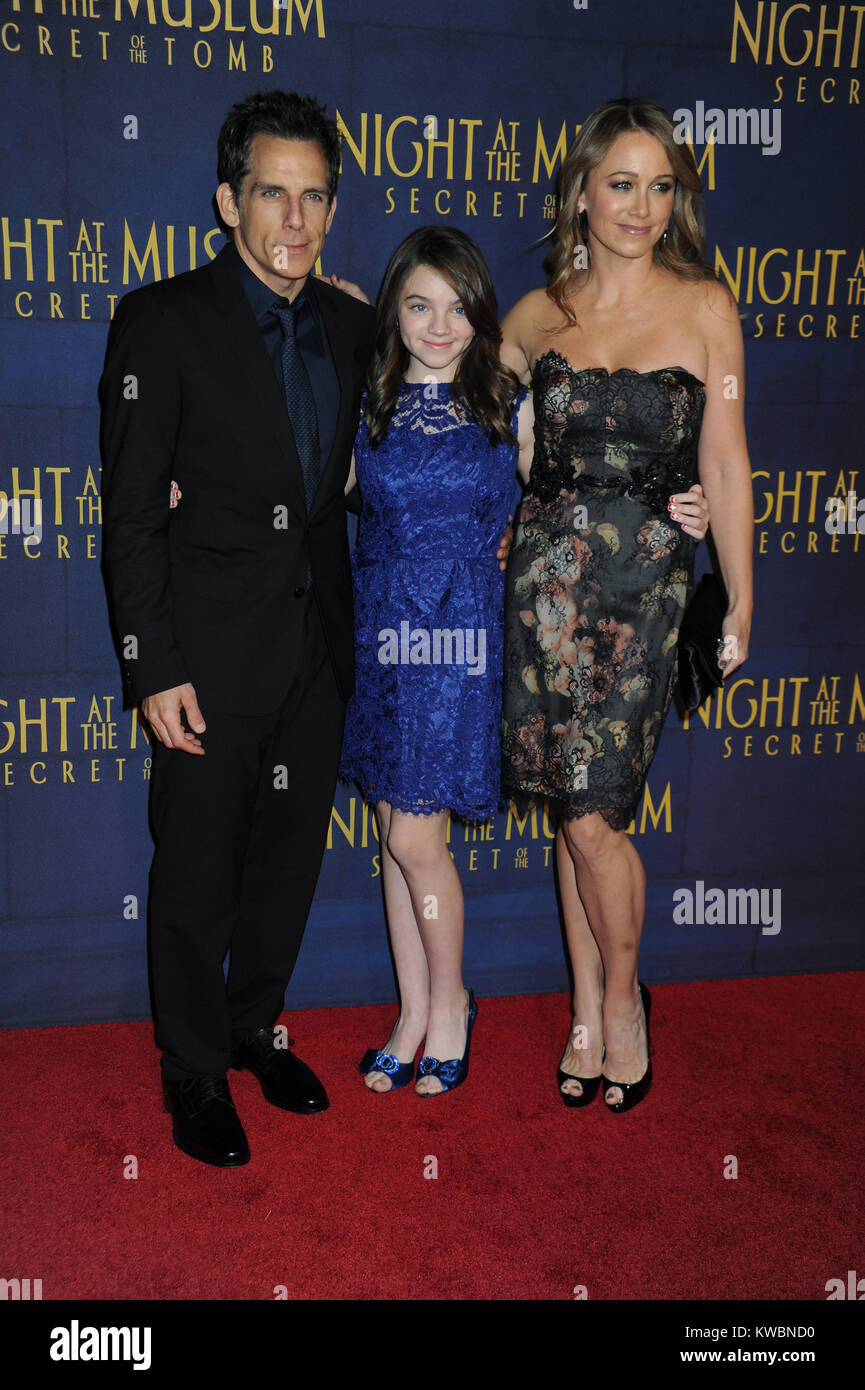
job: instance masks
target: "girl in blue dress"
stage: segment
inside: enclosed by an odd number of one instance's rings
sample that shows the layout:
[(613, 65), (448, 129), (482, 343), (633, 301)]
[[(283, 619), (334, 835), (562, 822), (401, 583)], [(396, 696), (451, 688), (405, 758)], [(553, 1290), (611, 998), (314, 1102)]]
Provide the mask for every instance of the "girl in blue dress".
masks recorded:
[(499, 358), (500, 331), (493, 283), (480, 251), (469, 237), (453, 227), (417, 229), (396, 249), (382, 283), (369, 377), (348, 490), (357, 479), (363, 503), (354, 561), (357, 691), (349, 702), (340, 776), (357, 783), (377, 817), (387, 922), (400, 993), (400, 1015), (385, 1047), (368, 1051), (359, 1066), (369, 1088), (380, 1093), (400, 1088), (412, 1080), (414, 1057), (425, 1038), (415, 1090), (426, 1097), (455, 1088), (467, 1076), (476, 1002), (462, 982), (463, 894), (446, 841), (448, 816), (486, 820), (500, 804), (500, 741), (504, 579), (497, 557), (518, 470), (527, 479), (533, 447), (532, 400)]

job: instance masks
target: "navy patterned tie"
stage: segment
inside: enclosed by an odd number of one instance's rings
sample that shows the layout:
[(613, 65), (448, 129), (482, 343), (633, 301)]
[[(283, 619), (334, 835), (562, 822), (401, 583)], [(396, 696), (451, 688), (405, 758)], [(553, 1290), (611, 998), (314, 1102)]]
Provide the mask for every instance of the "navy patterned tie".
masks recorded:
[(280, 299), (273, 304), (271, 310), (279, 320), (282, 333), (282, 366), (284, 395), (303, 475), (307, 511), (310, 511), (320, 477), (320, 449), (315, 401), (310, 382), (296, 339), (296, 309), (293, 303)]

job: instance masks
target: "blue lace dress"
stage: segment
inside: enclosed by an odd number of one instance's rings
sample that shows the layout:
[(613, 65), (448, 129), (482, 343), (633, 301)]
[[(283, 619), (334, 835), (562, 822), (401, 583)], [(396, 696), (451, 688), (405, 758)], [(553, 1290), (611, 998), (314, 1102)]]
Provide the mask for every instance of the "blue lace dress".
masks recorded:
[[(369, 804), (383, 799), (399, 810), (425, 815), (446, 810), (465, 820), (489, 817), (500, 804), (501, 698), (504, 578), (496, 558), (516, 480), (517, 448), (502, 441), (493, 445), (479, 427), (457, 411), (449, 384), (403, 383), (385, 440), (373, 450), (362, 417), (355, 445), (356, 472), (362, 500), (358, 543), (352, 559), (355, 607), (356, 691), (348, 705), (340, 777), (356, 783)], [(516, 435), (516, 414), (526, 392), (521, 391), (515, 400), (512, 424)]]

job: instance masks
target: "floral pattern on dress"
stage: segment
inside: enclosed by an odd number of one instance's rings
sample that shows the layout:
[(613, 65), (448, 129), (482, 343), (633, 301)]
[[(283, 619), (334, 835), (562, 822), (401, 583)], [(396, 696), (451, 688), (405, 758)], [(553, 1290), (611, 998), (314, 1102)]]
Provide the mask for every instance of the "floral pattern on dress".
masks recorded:
[(667, 502), (672, 493), (687, 491), (697, 478), (697, 452), (705, 395), (703, 384), (678, 366), (649, 373), (576, 368), (552, 350), (539, 359), (535, 371), (535, 451), (529, 483), (517, 518), (506, 580), (506, 631), (503, 706), (503, 783), (511, 795), (547, 798), (555, 814), (566, 817), (598, 812), (616, 829), (625, 829), (633, 818), (668, 710), (676, 673), (676, 646), (682, 614), (691, 588), (696, 542), (668, 519)]

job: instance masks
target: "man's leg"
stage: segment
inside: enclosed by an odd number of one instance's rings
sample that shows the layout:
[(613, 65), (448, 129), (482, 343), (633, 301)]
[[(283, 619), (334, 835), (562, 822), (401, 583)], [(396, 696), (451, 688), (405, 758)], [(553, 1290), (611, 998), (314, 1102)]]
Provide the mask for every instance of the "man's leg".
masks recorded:
[(262, 753), (277, 716), (243, 718), (205, 711), (204, 756), (195, 756), (154, 743), (151, 817), (156, 846), (150, 879), (149, 912), (149, 954), (157, 1046), (163, 1049), (163, 1074), (168, 1080), (224, 1075), (232, 1060), (233, 1052), (223, 964), (237, 921), (243, 871), (257, 794)]
[(284, 1007), (284, 995), (295, 964), (323, 858), (337, 778), (345, 708), (334, 677), (313, 595), (308, 595), (305, 622), (304, 661), (281, 709), (262, 766), (251, 834), (245, 858), (237, 926), (232, 939), (228, 987), (229, 1011), (234, 1042), (257, 1030), (272, 1027)]

